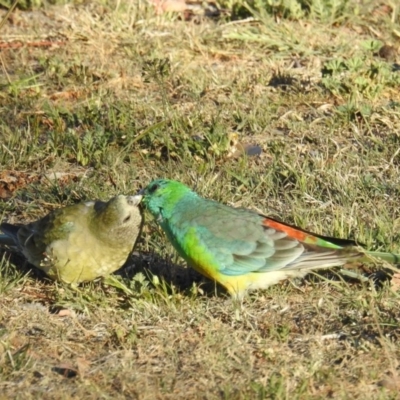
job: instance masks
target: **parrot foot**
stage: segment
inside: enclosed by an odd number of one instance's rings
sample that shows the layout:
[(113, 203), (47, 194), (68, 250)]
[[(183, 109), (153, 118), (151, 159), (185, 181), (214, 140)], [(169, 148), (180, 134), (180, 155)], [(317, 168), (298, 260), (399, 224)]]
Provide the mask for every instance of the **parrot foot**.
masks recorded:
[(45, 252), (43, 254), (44, 258), (42, 259), (40, 263), (40, 267), (42, 267), (47, 270), (48, 269), (52, 268), (56, 263), (56, 258), (49, 254)]

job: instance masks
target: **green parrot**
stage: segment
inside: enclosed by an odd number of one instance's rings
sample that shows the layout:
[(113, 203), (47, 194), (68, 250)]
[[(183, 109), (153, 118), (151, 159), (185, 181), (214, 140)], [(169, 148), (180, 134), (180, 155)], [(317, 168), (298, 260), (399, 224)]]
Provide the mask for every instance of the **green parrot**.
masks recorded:
[(201, 197), (180, 182), (163, 179), (159, 179), (152, 182), (135, 196), (155, 218), (177, 251), (194, 269), (225, 287), (232, 295), (240, 298), (249, 290), (265, 288), (287, 278), (302, 277), (312, 270), (343, 265), (355, 261), (363, 261), (369, 256), (377, 257), (391, 263), (399, 262), (400, 256), (388, 253), (361, 251), (354, 241), (328, 237), (312, 233), (278, 221), (247, 209), (230, 207)]
[(99, 277), (104, 277), (120, 268), (128, 258), (140, 233), (142, 224), (142, 214), (138, 206), (138, 199), (133, 196), (118, 195), (107, 202), (99, 201), (93, 201), (77, 204), (54, 210), (43, 218), (29, 224), (18, 226), (5, 223), (0, 224), (0, 245), (5, 245), (17, 248), (31, 264), (42, 270), (52, 279), (72, 284), (93, 280)]

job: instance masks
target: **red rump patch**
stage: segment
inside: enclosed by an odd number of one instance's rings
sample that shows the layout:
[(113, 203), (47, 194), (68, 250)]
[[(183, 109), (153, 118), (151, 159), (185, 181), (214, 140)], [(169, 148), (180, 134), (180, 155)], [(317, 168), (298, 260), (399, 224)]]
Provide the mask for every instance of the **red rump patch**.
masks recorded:
[(269, 228), (275, 229), (275, 230), (284, 232), (291, 238), (295, 239), (301, 242), (305, 242), (307, 240), (308, 243), (313, 242), (317, 242), (318, 238), (305, 232), (300, 229), (274, 220), (266, 217), (263, 221), (263, 225)]

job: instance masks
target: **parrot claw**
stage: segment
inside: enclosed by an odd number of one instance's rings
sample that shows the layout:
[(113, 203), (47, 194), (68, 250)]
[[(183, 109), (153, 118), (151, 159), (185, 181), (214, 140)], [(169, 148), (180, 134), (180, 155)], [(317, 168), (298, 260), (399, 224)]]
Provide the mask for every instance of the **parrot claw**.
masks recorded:
[(44, 257), (41, 261), (40, 264), (41, 267), (46, 268), (46, 269), (51, 267), (51, 266), (55, 265), (56, 259), (52, 256), (45, 252), (46, 253), (43, 253)]

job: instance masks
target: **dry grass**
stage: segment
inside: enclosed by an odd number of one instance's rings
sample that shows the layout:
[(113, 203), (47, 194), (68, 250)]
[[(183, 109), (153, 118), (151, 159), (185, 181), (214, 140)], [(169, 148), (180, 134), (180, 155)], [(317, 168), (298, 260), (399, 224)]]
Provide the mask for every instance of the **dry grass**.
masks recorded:
[[(371, 1), (335, 12), (323, 7), (321, 13), (303, 11), (302, 18), (284, 19), (287, 14), (294, 16), (296, 1), (292, 0), (290, 11), (255, 6), (252, 20), (184, 21), (170, 15), (157, 16), (144, 2), (96, 2), (78, 6), (68, 5), (15, 13), (1, 31), (0, 120), (0, 215), (11, 222), (32, 220), (61, 205), (93, 198), (107, 198), (118, 192), (133, 193), (156, 177), (170, 177), (184, 181), (203, 195), (237, 206), (252, 207), (319, 233), (355, 238), (371, 249), (400, 251), (399, 171), (400, 123), (399, 19), (398, 10)], [(248, 297), (243, 304), (235, 304), (216, 287), (185, 267), (154, 222), (149, 221), (140, 244), (121, 278), (136, 294), (130, 297), (113, 287), (95, 281), (76, 290), (49, 282), (18, 259), (5, 253), (0, 265), (0, 399), (128, 398), (133, 399), (324, 399), (328, 398), (397, 399), (399, 390), (399, 295), (385, 282), (382, 287), (339, 279), (334, 273), (276, 286)], [(260, 157), (230, 157), (241, 146), (236, 142), (260, 145), (263, 151)], [(383, 44), (395, 46), (390, 56), (378, 52)], [(239, 17), (243, 11), (243, 3), (229, 4)]]

